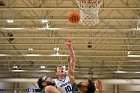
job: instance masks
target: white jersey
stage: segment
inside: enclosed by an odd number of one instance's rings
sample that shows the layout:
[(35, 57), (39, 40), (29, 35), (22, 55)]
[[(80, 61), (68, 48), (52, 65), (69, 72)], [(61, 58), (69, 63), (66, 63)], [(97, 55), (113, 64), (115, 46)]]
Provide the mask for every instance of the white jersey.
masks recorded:
[(62, 80), (54, 79), (57, 89), (62, 93), (72, 93), (72, 88), (70, 82), (69, 76), (67, 76)]

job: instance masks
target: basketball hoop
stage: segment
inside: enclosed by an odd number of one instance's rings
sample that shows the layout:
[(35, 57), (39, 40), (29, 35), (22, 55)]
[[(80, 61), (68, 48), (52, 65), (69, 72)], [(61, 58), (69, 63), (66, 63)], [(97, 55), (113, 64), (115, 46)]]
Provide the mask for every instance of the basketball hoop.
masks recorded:
[(98, 12), (99, 9), (102, 4), (102, 0), (80, 0), (82, 1), (77, 0), (78, 5), (80, 9), (80, 22), (81, 24), (90, 26), (95, 25), (99, 23), (99, 19)]

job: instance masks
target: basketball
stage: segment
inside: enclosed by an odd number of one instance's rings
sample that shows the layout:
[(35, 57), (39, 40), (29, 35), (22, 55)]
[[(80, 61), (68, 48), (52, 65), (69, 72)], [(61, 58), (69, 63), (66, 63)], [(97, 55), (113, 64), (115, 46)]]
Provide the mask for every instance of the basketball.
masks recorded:
[(80, 16), (78, 12), (73, 10), (73, 11), (70, 12), (68, 16), (68, 21), (72, 23), (73, 24), (77, 24), (80, 20)]

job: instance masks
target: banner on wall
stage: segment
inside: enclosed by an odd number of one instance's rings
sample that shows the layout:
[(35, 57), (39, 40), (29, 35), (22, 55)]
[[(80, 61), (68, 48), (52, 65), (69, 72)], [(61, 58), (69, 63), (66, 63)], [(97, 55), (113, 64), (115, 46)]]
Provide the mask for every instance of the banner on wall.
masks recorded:
[(35, 93), (35, 89), (29, 88), (28, 90), (27, 88), (27, 93)]
[(3, 89), (0, 89), (0, 93), (5, 93)]

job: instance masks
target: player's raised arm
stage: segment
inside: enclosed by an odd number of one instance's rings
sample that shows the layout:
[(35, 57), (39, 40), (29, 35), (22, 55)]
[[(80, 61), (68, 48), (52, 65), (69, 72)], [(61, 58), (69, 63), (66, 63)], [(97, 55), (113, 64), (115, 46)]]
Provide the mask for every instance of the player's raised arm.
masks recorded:
[(75, 67), (75, 63), (76, 59), (75, 60), (75, 55), (72, 45), (72, 40), (70, 39), (66, 39), (66, 44), (70, 52), (70, 56), (68, 58), (68, 73), (71, 85), (73, 85), (75, 82), (74, 71)]
[(71, 61), (69, 61), (71, 66), (74, 71), (75, 67), (75, 63), (76, 59), (74, 49), (73, 51), (72, 40), (67, 38), (68, 39), (65, 39), (67, 47), (68, 47), (70, 53), (70, 57), (69, 60)]
[(70, 60), (71, 62), (71, 57), (69, 55), (68, 60), (68, 74), (70, 81), (71, 85), (73, 85), (75, 83), (74, 70), (72, 66)]

